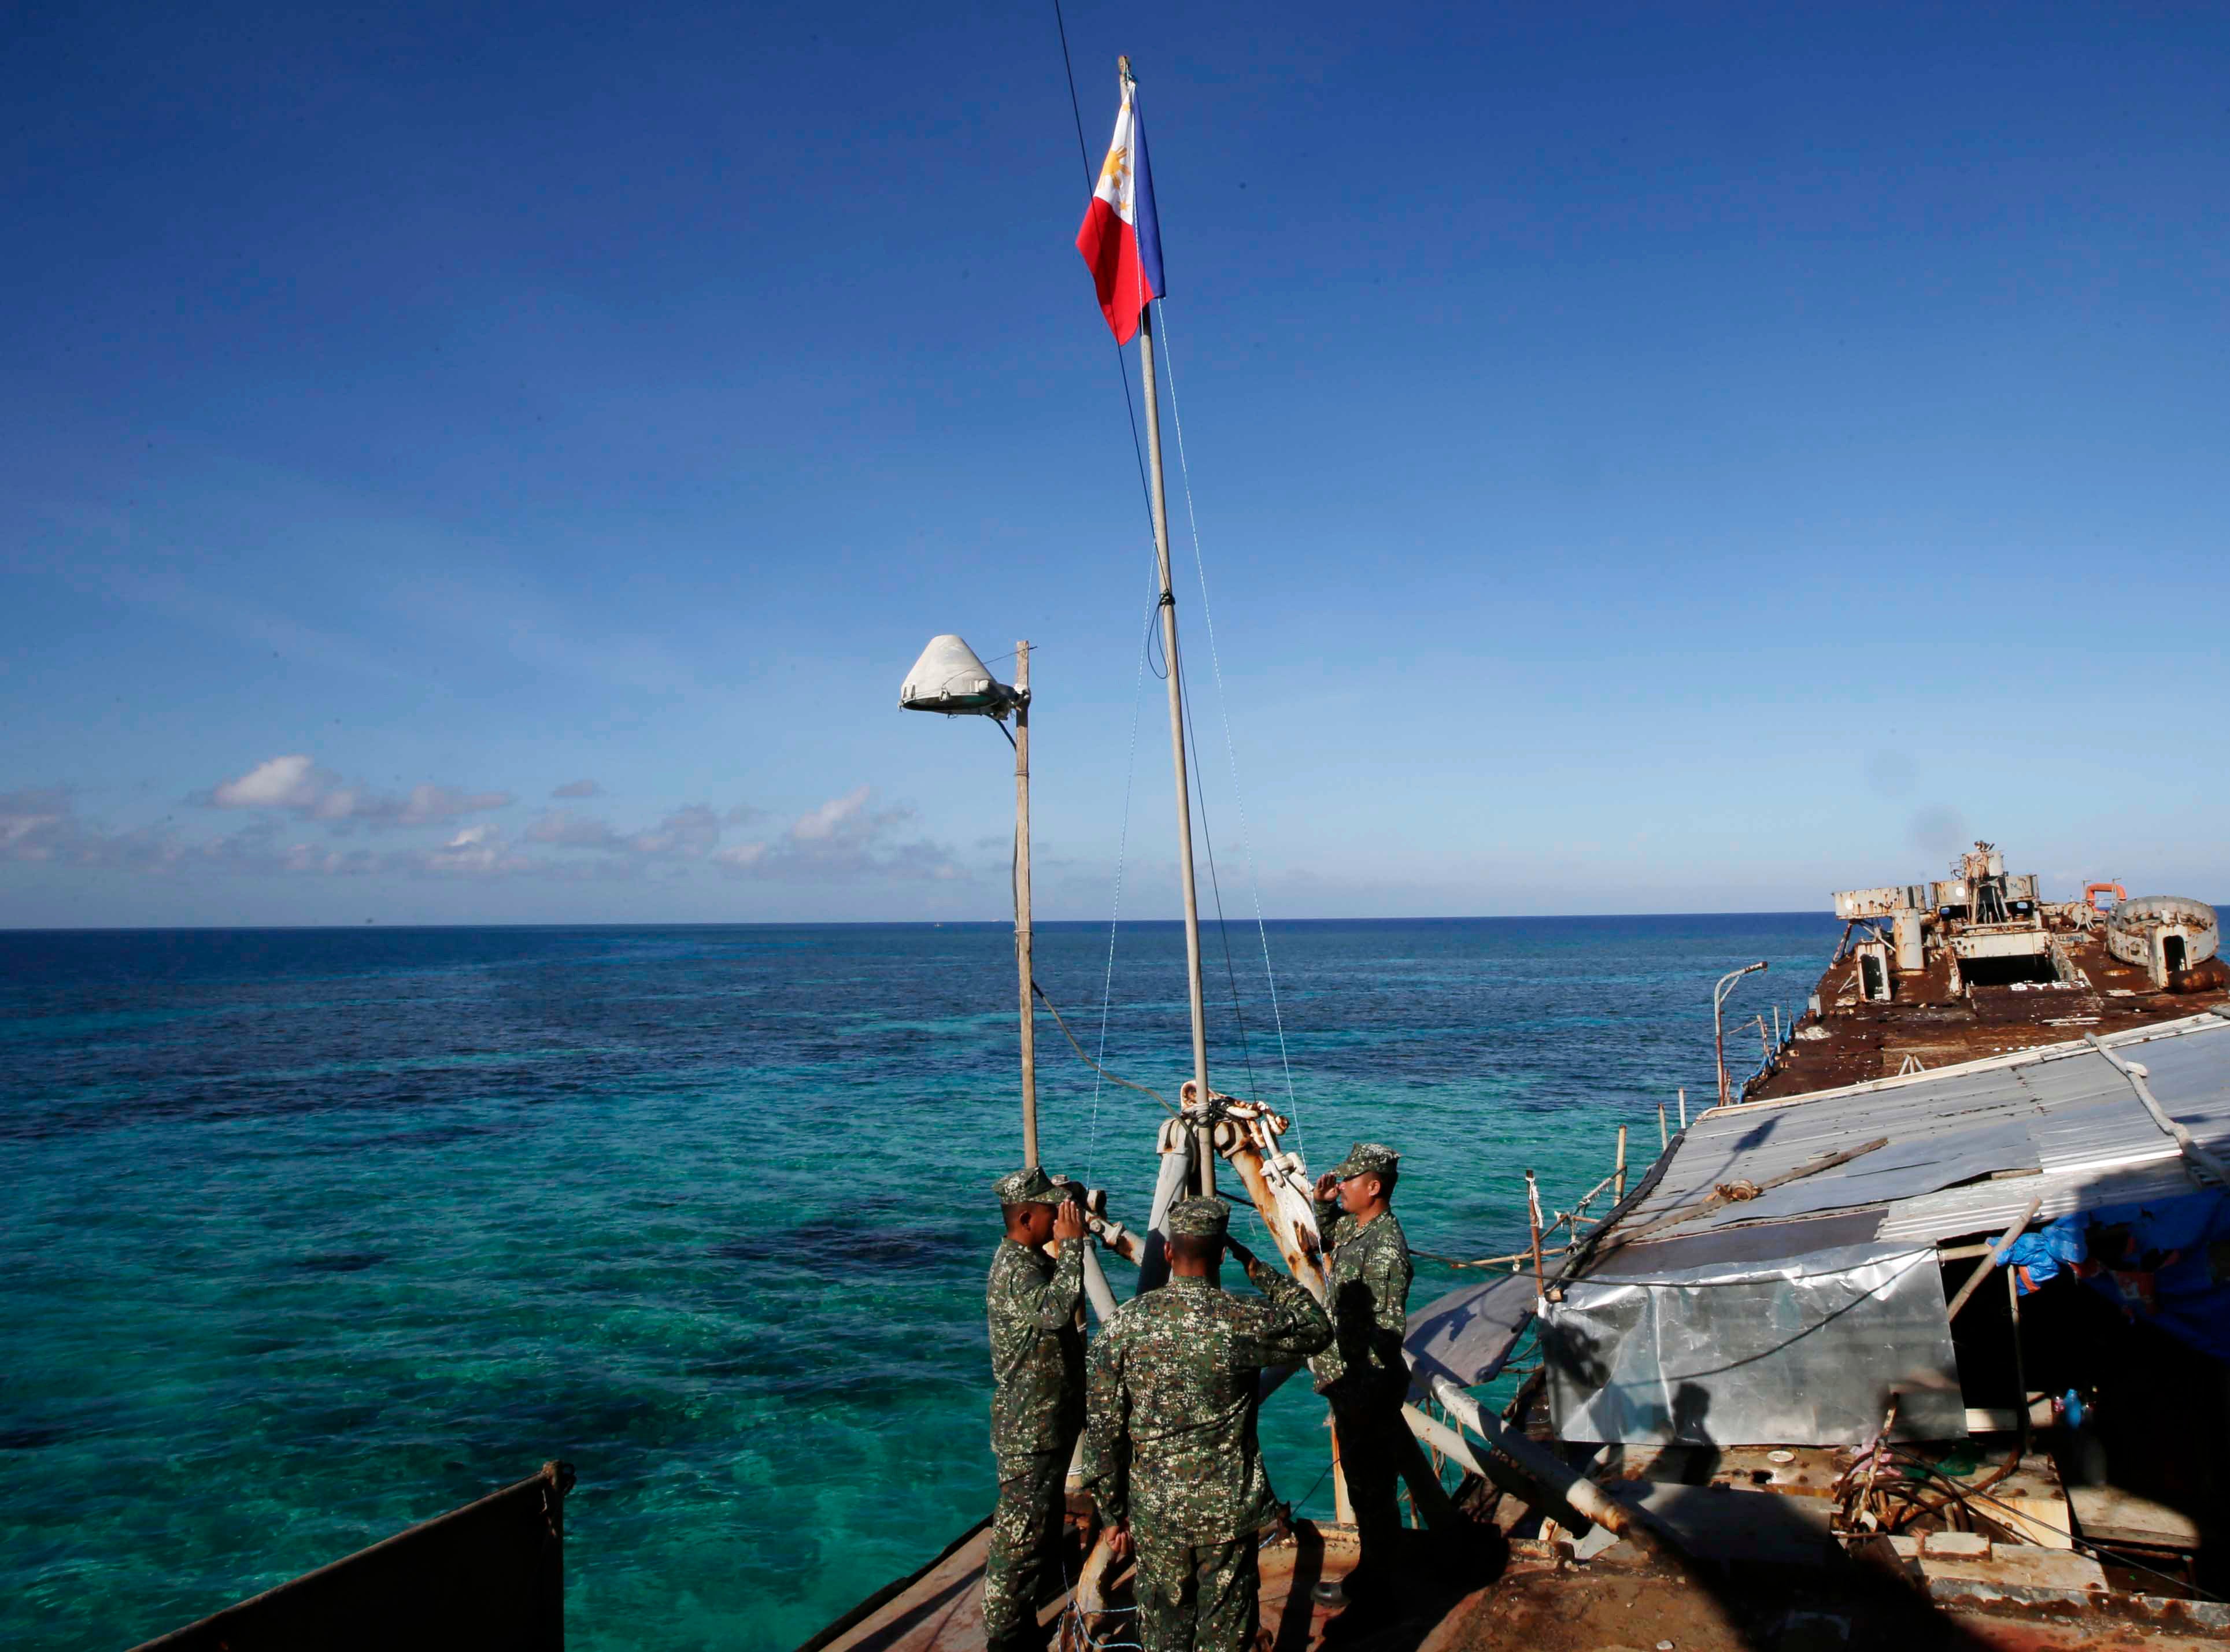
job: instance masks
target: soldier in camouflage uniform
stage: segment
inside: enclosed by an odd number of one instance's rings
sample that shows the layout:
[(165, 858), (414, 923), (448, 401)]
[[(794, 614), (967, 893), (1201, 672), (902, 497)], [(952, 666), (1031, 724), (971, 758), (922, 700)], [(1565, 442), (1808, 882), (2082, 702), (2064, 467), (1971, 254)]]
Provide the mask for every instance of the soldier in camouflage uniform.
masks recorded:
[[(1036, 1606), (1052, 1571), (1065, 1507), (1065, 1482), (1084, 1416), (1084, 1339), (1077, 1320), (1083, 1293), (1084, 1216), (1070, 1193), (1034, 1165), (1002, 1178), (994, 1186), (1007, 1226), (989, 1274), (987, 1303), (995, 1385), (991, 1410), (991, 1435), (1000, 1486), (986, 1562), (983, 1617), (989, 1652), (1031, 1644), (1037, 1629)], [(1057, 1261), (1041, 1250), (1048, 1240), (1058, 1240)]]
[(1400, 1516), (1395, 1478), (1409, 1438), (1400, 1412), (1411, 1383), (1403, 1350), (1407, 1296), (1413, 1274), (1405, 1235), (1389, 1205), (1398, 1172), (1399, 1155), (1380, 1143), (1357, 1142), (1344, 1160), (1320, 1180), (1316, 1188), (1318, 1224), (1326, 1252), (1326, 1301), (1334, 1329), (1332, 1345), (1309, 1362), (1316, 1387), (1331, 1403), (1343, 1472), (1356, 1521), (1360, 1551), (1357, 1566), (1344, 1579), (1317, 1585), (1317, 1598), (1328, 1604), (1383, 1599)]
[[(1171, 1274), (1167, 1285), (1125, 1303), (1096, 1342), (1090, 1360), (1085, 1477), (1118, 1552), (1136, 1549), (1139, 1641), (1145, 1652), (1253, 1652), (1259, 1623), (1257, 1534), (1274, 1507), (1255, 1431), (1260, 1367), (1296, 1362), (1326, 1345), (1332, 1330), (1324, 1311), (1300, 1284), (1263, 1263), (1228, 1236), (1228, 1206), (1217, 1199), (1183, 1199), (1167, 1215)], [(1227, 1247), (1266, 1301), (1235, 1298), (1222, 1292), (1216, 1270)]]

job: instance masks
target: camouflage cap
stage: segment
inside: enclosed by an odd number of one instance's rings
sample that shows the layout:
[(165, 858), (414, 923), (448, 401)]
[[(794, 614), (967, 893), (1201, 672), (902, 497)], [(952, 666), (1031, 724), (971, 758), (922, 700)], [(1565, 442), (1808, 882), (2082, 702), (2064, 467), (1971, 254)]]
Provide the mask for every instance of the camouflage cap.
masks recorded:
[(1071, 1195), (1063, 1188), (1056, 1186), (1041, 1167), (1032, 1166), (1002, 1176), (992, 1185), (995, 1196), (1002, 1205), (1035, 1204), (1059, 1205)]
[(1346, 1158), (1330, 1173), (1337, 1179), (1342, 1180), (1370, 1173), (1395, 1172), (1397, 1168), (1401, 1155), (1389, 1147), (1379, 1143), (1358, 1141), (1354, 1144)]
[(1174, 1203), (1168, 1212), (1167, 1222), (1169, 1234), (1208, 1237), (1222, 1237), (1228, 1231), (1230, 1207), (1224, 1200), (1212, 1196), (1195, 1196)]

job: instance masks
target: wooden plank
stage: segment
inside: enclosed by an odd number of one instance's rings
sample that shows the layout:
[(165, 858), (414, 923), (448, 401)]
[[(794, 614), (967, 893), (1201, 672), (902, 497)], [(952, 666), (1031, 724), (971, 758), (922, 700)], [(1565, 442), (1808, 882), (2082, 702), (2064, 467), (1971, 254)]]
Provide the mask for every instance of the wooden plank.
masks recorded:
[(2123, 1543), (2195, 1551), (2201, 1546), (2199, 1525), (2179, 1511), (2119, 1488), (2104, 1486), (2072, 1488), (2067, 1494), (2080, 1533), (2096, 1542)]

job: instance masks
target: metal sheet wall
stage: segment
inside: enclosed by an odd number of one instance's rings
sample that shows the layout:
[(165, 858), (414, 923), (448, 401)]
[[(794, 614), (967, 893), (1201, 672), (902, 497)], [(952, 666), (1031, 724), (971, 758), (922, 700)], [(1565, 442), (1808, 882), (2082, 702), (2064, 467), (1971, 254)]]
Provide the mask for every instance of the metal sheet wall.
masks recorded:
[(1553, 1422), (1563, 1440), (1636, 1444), (1846, 1444), (1864, 1442), (1879, 1430), (1892, 1388), (1901, 1394), (1896, 1437), (1943, 1439), (1965, 1436), (1964, 1409), (1934, 1249), (1872, 1244), (1817, 1252), (1770, 1266), (1736, 1264), (1679, 1270), (1649, 1278), (1589, 1278), (1567, 1286), (1564, 1302), (1550, 1305), (1541, 1327)]

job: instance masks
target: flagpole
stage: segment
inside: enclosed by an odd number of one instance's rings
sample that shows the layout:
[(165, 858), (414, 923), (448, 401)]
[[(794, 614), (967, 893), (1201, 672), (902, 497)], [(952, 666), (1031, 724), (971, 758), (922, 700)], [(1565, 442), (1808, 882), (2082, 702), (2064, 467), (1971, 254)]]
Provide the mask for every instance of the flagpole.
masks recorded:
[[(1141, 307), (1139, 337), (1143, 398), (1144, 402), (1152, 520), (1160, 582), (1159, 603), (1166, 665), (1179, 844), (1179, 866), (1183, 909), (1190, 1023), (1196, 1099), (1204, 1106), (1211, 1093), (1208, 1090), (1202, 959), (1189, 801), (1176, 614), (1172, 582), (1155, 365), (1151, 304)], [(1215, 1156), (1210, 1128), (1199, 1128), (1196, 1161), (1199, 1192), (1215, 1192)]]

